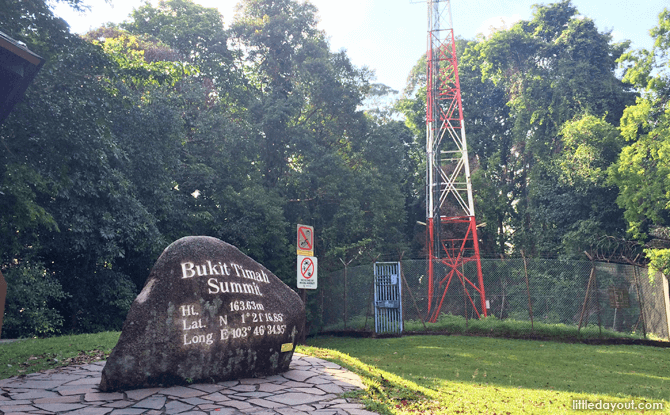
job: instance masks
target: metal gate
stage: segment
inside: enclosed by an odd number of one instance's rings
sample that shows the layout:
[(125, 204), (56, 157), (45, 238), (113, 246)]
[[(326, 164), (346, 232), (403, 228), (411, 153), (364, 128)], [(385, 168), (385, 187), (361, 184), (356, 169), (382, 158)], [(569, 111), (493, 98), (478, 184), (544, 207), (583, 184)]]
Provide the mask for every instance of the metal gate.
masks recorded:
[(403, 327), (403, 319), (401, 295), (402, 294), (401, 271), (401, 262), (382, 262), (374, 264), (374, 280), (375, 330), (376, 333), (402, 333)]

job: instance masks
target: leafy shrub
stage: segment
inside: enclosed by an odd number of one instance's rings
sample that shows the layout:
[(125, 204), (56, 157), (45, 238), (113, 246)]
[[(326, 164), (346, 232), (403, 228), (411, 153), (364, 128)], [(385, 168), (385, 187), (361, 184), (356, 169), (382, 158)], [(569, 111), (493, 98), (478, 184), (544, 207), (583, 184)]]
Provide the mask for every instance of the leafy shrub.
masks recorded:
[(4, 338), (35, 337), (41, 337), (58, 334), (63, 324), (63, 316), (53, 307), (60, 301), (70, 296), (63, 291), (61, 285), (55, 277), (49, 273), (41, 263), (27, 261), (9, 268), (4, 275), (8, 286), (2, 334)]
[(94, 272), (85, 276), (78, 276), (76, 280), (77, 284), (71, 288), (73, 299), (68, 302), (70, 317), (70, 324), (69, 331), (80, 333), (91, 333), (121, 329), (128, 311), (137, 294), (137, 288), (130, 278), (126, 274), (109, 269), (99, 269)]

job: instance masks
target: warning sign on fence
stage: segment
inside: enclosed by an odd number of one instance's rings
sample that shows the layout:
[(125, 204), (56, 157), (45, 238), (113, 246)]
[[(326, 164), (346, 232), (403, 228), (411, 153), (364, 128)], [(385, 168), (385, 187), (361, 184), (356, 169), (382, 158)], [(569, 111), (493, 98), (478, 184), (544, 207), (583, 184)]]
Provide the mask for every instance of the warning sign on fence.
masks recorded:
[(302, 289), (317, 289), (317, 258), (312, 256), (307, 256), (297, 255), (297, 288)]
[(610, 307), (615, 308), (630, 308), (630, 304), (628, 291), (626, 288), (614, 287), (612, 286), (608, 288), (608, 292)]

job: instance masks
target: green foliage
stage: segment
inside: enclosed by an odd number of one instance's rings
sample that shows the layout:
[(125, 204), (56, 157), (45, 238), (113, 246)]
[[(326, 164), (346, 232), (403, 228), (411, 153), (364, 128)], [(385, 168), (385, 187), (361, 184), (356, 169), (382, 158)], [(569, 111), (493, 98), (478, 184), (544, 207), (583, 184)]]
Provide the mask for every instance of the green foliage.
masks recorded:
[(662, 273), (667, 276), (670, 275), (670, 249), (645, 249), (645, 254), (649, 261), (649, 266), (650, 270), (649, 274), (650, 282), (654, 282), (653, 280), (654, 276), (657, 271)]
[(103, 42), (92, 40), (94, 45), (101, 45), (105, 54), (117, 64), (121, 72), (117, 75), (132, 83), (136, 88), (142, 88), (152, 84), (165, 84), (173, 86), (187, 76), (197, 74), (197, 69), (186, 63), (163, 60), (156, 60), (155, 56), (146, 56), (148, 51), (156, 54), (156, 50), (169, 52), (169, 48), (159, 42), (149, 42), (123, 32), (111, 33), (105, 32), (106, 37)]
[(556, 161), (561, 172), (561, 180), (568, 185), (585, 190), (594, 185), (603, 185), (607, 177), (606, 170), (609, 165), (615, 161), (623, 145), (623, 141), (616, 128), (610, 124), (604, 118), (599, 119), (591, 115), (585, 115), (563, 124), (560, 132), (564, 147), (563, 151)]
[(627, 107), (621, 120), (621, 134), (631, 143), (623, 149), (618, 160), (609, 170), (610, 180), (619, 187), (619, 196), (616, 201), (625, 212), (629, 232), (632, 237), (648, 244), (645, 252), (654, 269), (667, 273), (669, 269), (668, 264), (668, 240), (666, 236), (670, 220), (668, 213), (670, 208), (670, 166), (667, 161), (670, 151), (670, 107), (668, 103), (668, 94), (670, 86), (670, 71), (668, 31), (670, 27), (670, 11), (666, 9), (659, 14), (659, 24), (650, 32), (655, 41), (653, 49), (632, 51), (621, 57), (621, 61), (626, 70), (624, 80), (640, 90), (641, 94), (634, 105)]
[(612, 185), (606, 182), (604, 173), (617, 156), (622, 143), (615, 129), (626, 105), (632, 102), (633, 96), (616, 76), (617, 58), (623, 54), (627, 44), (613, 44), (608, 33), (599, 32), (591, 19), (578, 17), (578, 11), (568, 0), (546, 5), (536, 5), (531, 20), (519, 22), (509, 29), (496, 31), (488, 38), (469, 43), (461, 54), (460, 75), (469, 146), (477, 158), (473, 175), (478, 221), (487, 224), (482, 230), (482, 248), (489, 254), (524, 252), (534, 255), (579, 255), (589, 245), (578, 243), (585, 229), (595, 226), (599, 233), (620, 236), (623, 231), (621, 211), (613, 207)]
[(412, 133), (389, 115), (372, 118), (359, 109), (369, 87), (370, 71), (353, 67), (345, 53), (331, 53), (325, 35), (316, 28), (316, 9), (306, 2), (245, 1), (238, 19), (228, 31), (219, 12), (185, 0), (174, 0), (140, 6), (123, 25), (102, 27), (81, 38), (71, 35), (61, 20), (54, 18), (44, 1), (11, 2), (0, 11), (7, 20), (10, 35), (25, 42), (48, 60), (24, 99), (0, 130), (0, 139), (7, 152), (0, 154), (0, 219), (2, 264), (37, 257), (71, 297), (57, 306), (67, 332), (87, 332), (119, 328), (132, 298), (143, 285), (153, 262), (168, 243), (185, 235), (210, 235), (234, 244), (290, 283), (294, 280), (294, 223), (313, 223), (317, 229), (317, 254), (323, 256), (323, 268), (339, 264), (339, 255), (353, 245), (376, 250), (406, 250), (413, 228), (407, 226), (406, 206), (415, 206), (417, 187)]
[[(166, 244), (185, 235), (212, 235), (234, 244), (290, 283), (294, 280), (295, 223), (312, 224), (316, 229), (316, 252), (325, 271), (368, 255), (420, 256), (424, 230), (415, 224), (423, 219), (425, 120), (425, 59), (417, 64), (403, 98), (394, 107), (395, 91), (376, 83), (370, 70), (353, 66), (345, 52), (331, 53), (326, 34), (318, 29), (315, 6), (294, 0), (243, 0), (238, 15), (227, 30), (218, 11), (186, 0), (170, 0), (140, 6), (122, 25), (101, 27), (82, 38), (71, 34), (64, 21), (54, 16), (44, 0), (0, 0), (0, 17), (5, 31), (48, 60), (0, 131), (0, 259), (8, 269), (35, 260), (70, 298), (53, 303), (67, 332), (118, 329), (134, 295), (142, 287), (152, 265)], [(610, 34), (598, 32), (591, 20), (580, 18), (569, 0), (536, 8), (533, 18), (474, 43), (459, 39), (457, 45), (478, 216), (484, 253), (497, 254), (519, 251), (539, 255), (579, 255), (602, 235), (622, 236), (624, 212), (634, 234), (642, 237), (666, 226), (668, 198), (664, 186), (667, 120), (666, 50), (668, 46), (667, 10), (654, 31), (656, 50), (625, 53), (620, 61), (628, 67), (625, 79), (643, 92), (633, 107), (632, 94), (614, 73), (626, 44), (612, 44)], [(76, 9), (84, 6), (79, 0), (65, 1)], [(616, 185), (620, 190), (618, 207), (614, 202)], [(369, 106), (374, 102), (383, 103), (383, 110)], [(621, 151), (623, 136), (631, 145)]]
[(139, 291), (136, 286), (127, 275), (106, 268), (99, 268), (94, 270), (92, 275), (79, 275), (76, 270), (72, 271), (65, 282), (64, 287), (72, 296), (65, 309), (71, 328), (84, 333), (93, 333), (111, 329), (120, 330), (132, 302), (135, 298)]
[(617, 201), (621, 207), (625, 209), (625, 215), (630, 227), (629, 230), (634, 237), (644, 239), (648, 236), (647, 227), (651, 224), (664, 226), (668, 224), (667, 219), (667, 213), (670, 206), (670, 198), (668, 192), (668, 184), (666, 179), (670, 173), (670, 167), (666, 162), (670, 148), (670, 133), (661, 131), (655, 131), (652, 137), (643, 138), (624, 148), (621, 154), (619, 163), (611, 169), (612, 180), (619, 186), (620, 195)]
[(237, 88), (240, 81), (238, 72), (232, 64), (234, 52), (228, 48), (228, 35), (223, 26), (223, 16), (214, 8), (206, 8), (187, 0), (163, 0), (155, 7), (150, 4), (146, 4), (134, 10), (131, 14), (131, 19), (121, 24), (122, 28), (133, 34), (160, 40), (177, 52), (176, 57), (171, 55), (170, 59), (160, 58), (151, 60), (157, 62), (169, 60), (191, 65), (195, 67), (214, 84), (226, 92), (232, 92)]
[(60, 283), (41, 263), (27, 261), (11, 267), (3, 273), (5, 277), (8, 287), (2, 332), (3, 338), (43, 337), (60, 333), (64, 321), (63, 317), (55, 307), (61, 301), (70, 296), (64, 292)]
[(0, 244), (3, 248), (0, 260), (6, 261), (21, 253), (27, 245), (39, 244), (39, 233), (40, 229), (58, 230), (58, 226), (51, 214), (38, 203), (38, 194), (55, 194), (54, 190), (39, 173), (24, 164), (8, 163), (5, 167), (3, 180), (0, 184), (0, 222)]

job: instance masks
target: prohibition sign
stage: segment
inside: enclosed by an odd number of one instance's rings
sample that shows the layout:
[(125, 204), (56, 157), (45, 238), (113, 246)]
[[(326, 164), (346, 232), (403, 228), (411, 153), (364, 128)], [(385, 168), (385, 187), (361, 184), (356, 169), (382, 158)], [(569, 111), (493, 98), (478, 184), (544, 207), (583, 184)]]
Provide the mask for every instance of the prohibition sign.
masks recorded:
[(317, 276), (318, 262), (316, 257), (298, 255), (297, 266), (297, 287), (300, 289), (317, 289)]
[(309, 280), (314, 274), (316, 270), (315, 267), (314, 263), (311, 257), (304, 257), (301, 263), (301, 271), (302, 277)]
[(314, 237), (314, 232), (313, 227), (304, 225), (297, 225), (297, 251), (298, 255), (304, 255), (311, 256), (313, 255)]

